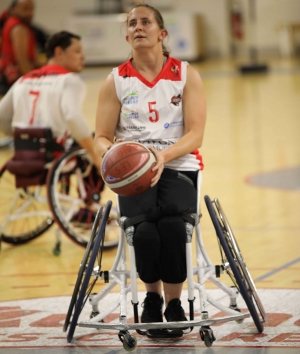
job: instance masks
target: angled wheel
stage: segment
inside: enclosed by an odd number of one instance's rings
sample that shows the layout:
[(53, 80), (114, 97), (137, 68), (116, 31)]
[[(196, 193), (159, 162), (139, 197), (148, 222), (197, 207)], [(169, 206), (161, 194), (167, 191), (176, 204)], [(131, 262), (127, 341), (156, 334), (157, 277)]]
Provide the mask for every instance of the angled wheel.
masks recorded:
[[(69, 321), (70, 325), (67, 337), (68, 343), (72, 340), (78, 321), (81, 312), (96, 282), (101, 275), (101, 266), (103, 246), (105, 235), (105, 231), (112, 204), (109, 200), (105, 207), (103, 215), (99, 212), (100, 216), (96, 218), (93, 228), (91, 239), (94, 238), (94, 241), (91, 241), (91, 245), (87, 248), (84, 259), (86, 263), (82, 263), (80, 269), (78, 277), (72, 298), (68, 313), (69, 319), (66, 318), (64, 329), (66, 332)], [(70, 318), (74, 307), (74, 312), (70, 322)], [(98, 225), (100, 220), (100, 226)]]
[(89, 260), (94, 243), (102, 216), (103, 208), (104, 207), (100, 207), (97, 213), (93, 226), (90, 239), (87, 246), (82, 260), (80, 265), (76, 282), (70, 303), (65, 321), (64, 323), (63, 330), (65, 332), (67, 331), (74, 308), (82, 282)]
[[(49, 204), (55, 220), (64, 233), (73, 241), (82, 246), (86, 247), (90, 238), (90, 233), (98, 210), (103, 204), (101, 200), (101, 192), (104, 186), (104, 182), (93, 165), (89, 156), (84, 149), (77, 147), (63, 154), (60, 158), (55, 161), (48, 174), (47, 183), (47, 192)], [(115, 208), (112, 208), (111, 216), (108, 221), (104, 248), (110, 248), (118, 245), (119, 237), (118, 214)]]
[(1, 198), (0, 209), (0, 236), (4, 242), (12, 244), (23, 244), (36, 238), (50, 228), (53, 223), (52, 214), (48, 206), (45, 186), (35, 186), (15, 189), (15, 176), (10, 173), (4, 166), (0, 171), (0, 194)]
[(209, 197), (205, 195), (204, 199), (216, 232), (218, 237), (222, 261), (222, 267), (230, 277), (237, 288), (240, 292), (247, 306), (259, 333), (263, 333), (263, 325), (262, 323), (267, 321), (267, 317), (262, 304), (258, 296), (256, 288), (247, 267), (229, 224), (227, 219), (217, 198), (211, 201)]

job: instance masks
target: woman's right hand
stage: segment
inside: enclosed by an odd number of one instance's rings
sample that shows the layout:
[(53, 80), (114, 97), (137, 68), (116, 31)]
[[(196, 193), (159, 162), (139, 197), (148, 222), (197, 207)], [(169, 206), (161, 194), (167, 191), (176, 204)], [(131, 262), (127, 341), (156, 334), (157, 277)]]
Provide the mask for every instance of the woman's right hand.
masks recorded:
[(163, 154), (162, 156), (159, 151), (152, 147), (149, 147), (149, 149), (155, 156), (156, 160), (156, 164), (153, 168), (152, 170), (153, 172), (157, 171), (155, 176), (152, 178), (150, 187), (154, 187), (158, 182), (164, 169), (164, 165), (165, 161)]

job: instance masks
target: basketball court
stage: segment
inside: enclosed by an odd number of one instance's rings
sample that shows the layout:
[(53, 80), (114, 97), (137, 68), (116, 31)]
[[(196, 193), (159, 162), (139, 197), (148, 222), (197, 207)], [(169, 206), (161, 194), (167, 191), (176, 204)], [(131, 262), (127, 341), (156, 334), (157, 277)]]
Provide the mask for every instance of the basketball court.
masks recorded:
[[(212, 327), (216, 340), (211, 348), (207, 348), (199, 338), (198, 329), (178, 340), (155, 340), (136, 335), (139, 343), (134, 353), (168, 353), (175, 352), (187, 354), (228, 354), (295, 354), (300, 352), (300, 219), (299, 215), (300, 195), (300, 121), (299, 117), (300, 77), (300, 60), (282, 59), (267, 60), (271, 70), (266, 74), (240, 75), (237, 69), (238, 63), (228, 60), (214, 60), (192, 64), (199, 70), (203, 80), (208, 104), (208, 117), (202, 152), (204, 161), (203, 182), (201, 193), (201, 207), (202, 211), (201, 228), (204, 242), (208, 255), (215, 264), (219, 264), (219, 253), (215, 232), (203, 199), (204, 195), (219, 199), (229, 221), (269, 318), (263, 333), (259, 335), (250, 318), (241, 323), (231, 322)], [(77, 328), (72, 343), (68, 343), (62, 328), (84, 250), (62, 235), (62, 250), (60, 256), (54, 256), (52, 250), (55, 244), (55, 224), (49, 231), (30, 243), (19, 246), (14, 246), (2, 243), (0, 270), (0, 353), (17, 354), (27, 352), (40, 354), (125, 353), (116, 331)], [(110, 71), (110, 67), (84, 69), (82, 76), (87, 85), (87, 95), (84, 106), (84, 112), (93, 130), (99, 87)], [(102, 270), (109, 270), (113, 262), (116, 249), (104, 251)], [(0, 158), (1, 166), (12, 154), (11, 147), (0, 147)], [(208, 291), (221, 301), (227, 301), (223, 293), (207, 282)], [(111, 199), (115, 203), (115, 195), (107, 189), (103, 193), (103, 201)], [(144, 297), (144, 287), (139, 283), (139, 300), (141, 304)], [(185, 289), (182, 298), (183, 307), (189, 312)], [(113, 291), (107, 302), (116, 298), (119, 294)], [(88, 303), (84, 309), (83, 317), (90, 312)], [(244, 303), (240, 298), (240, 308), (246, 311)], [(117, 310), (107, 321), (117, 318)], [(211, 316), (217, 315), (217, 311), (212, 309)], [(221, 280), (226, 282), (226, 275), (222, 275)], [(103, 286), (100, 280), (97, 291)]]

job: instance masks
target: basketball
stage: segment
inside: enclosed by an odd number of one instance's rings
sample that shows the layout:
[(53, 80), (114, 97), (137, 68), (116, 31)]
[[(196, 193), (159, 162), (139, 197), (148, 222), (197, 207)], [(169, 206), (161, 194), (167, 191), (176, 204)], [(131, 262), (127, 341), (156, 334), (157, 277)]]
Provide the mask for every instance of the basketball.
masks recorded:
[(102, 165), (101, 166), (102, 176), (105, 183), (112, 191), (121, 196), (135, 196), (140, 194), (150, 188), (151, 180), (156, 174), (152, 169), (156, 162), (156, 159), (153, 153), (146, 147), (142, 144), (135, 142), (122, 142), (112, 146), (103, 157)]

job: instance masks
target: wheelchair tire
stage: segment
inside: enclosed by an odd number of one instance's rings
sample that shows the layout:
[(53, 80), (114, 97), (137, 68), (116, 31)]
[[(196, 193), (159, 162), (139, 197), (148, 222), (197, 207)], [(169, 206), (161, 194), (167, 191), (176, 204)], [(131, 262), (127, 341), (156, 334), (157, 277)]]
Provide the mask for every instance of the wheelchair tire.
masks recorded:
[(13, 175), (3, 167), (0, 171), (0, 193), (1, 197), (0, 212), (0, 217), (1, 233), (0, 238), (7, 243), (17, 245), (26, 243), (40, 236), (52, 226), (54, 221), (48, 207), (45, 186), (33, 186), (15, 189), (15, 176)]
[[(81, 246), (86, 247), (90, 238), (90, 232), (98, 210), (102, 204), (100, 200), (103, 182), (100, 176), (93, 174), (95, 167), (94, 167), (89, 156), (84, 149), (77, 147), (66, 152), (54, 162), (47, 176), (47, 192), (49, 205), (52, 212), (53, 216), (59, 227), (70, 239)], [(104, 248), (112, 248), (118, 246), (119, 238), (118, 214), (115, 208), (112, 208), (111, 216), (108, 221), (107, 233), (104, 245)]]
[[(77, 285), (76, 294), (74, 289), (74, 297), (73, 301), (74, 313), (71, 320), (69, 330), (67, 336), (67, 341), (70, 342), (72, 341), (75, 330), (78, 323), (78, 319), (87, 300), (89, 295), (90, 295), (95, 284), (101, 274), (101, 265), (103, 246), (105, 235), (105, 231), (107, 222), (112, 205), (112, 201), (108, 201), (104, 209), (103, 215), (101, 221), (95, 240), (92, 247), (92, 251), (86, 252), (85, 274), (84, 275), (83, 281), (79, 280), (76, 284)], [(93, 228), (94, 232), (97, 228), (97, 223)], [(96, 259), (97, 261), (97, 266), (95, 267)], [(92, 274), (94, 279), (91, 281)], [(66, 323), (65, 329), (69, 323)]]
[(204, 196), (205, 202), (212, 221), (219, 241), (222, 260), (224, 269), (240, 292), (247, 306), (250, 313), (259, 333), (262, 333), (264, 329), (262, 323), (267, 321), (267, 317), (257, 293), (254, 283), (248, 270), (232, 231), (225, 215), (218, 200), (216, 199), (212, 202), (208, 196)]
[(70, 303), (65, 321), (64, 323), (63, 330), (65, 332), (67, 331), (74, 308), (78, 295), (84, 274), (94, 243), (95, 238), (97, 234), (98, 228), (98, 226), (102, 217), (102, 215), (103, 207), (100, 207), (97, 213), (93, 226), (90, 239), (87, 246), (82, 260), (80, 265), (76, 282)]

